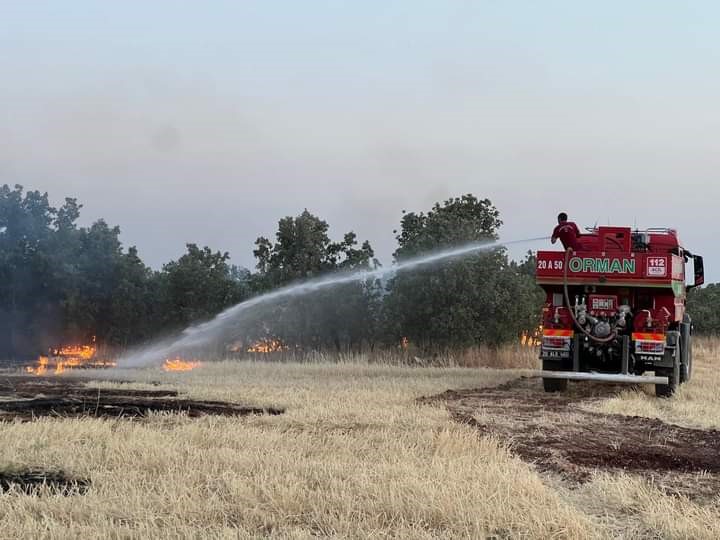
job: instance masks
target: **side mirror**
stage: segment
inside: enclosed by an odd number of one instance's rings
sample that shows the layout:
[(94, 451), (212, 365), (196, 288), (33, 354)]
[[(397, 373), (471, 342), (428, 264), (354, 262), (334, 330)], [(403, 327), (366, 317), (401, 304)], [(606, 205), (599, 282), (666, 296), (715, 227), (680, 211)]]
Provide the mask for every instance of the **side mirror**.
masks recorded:
[(700, 286), (704, 284), (704, 266), (703, 257), (698, 255), (693, 255), (694, 279), (694, 287)]

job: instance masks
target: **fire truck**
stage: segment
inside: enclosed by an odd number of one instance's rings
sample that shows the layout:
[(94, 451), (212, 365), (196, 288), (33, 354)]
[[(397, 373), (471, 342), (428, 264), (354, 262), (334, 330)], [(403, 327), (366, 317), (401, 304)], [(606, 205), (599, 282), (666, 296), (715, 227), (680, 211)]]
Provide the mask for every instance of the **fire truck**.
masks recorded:
[[(656, 228), (640, 231), (625, 227), (596, 227), (579, 236), (576, 250), (537, 252), (536, 280), (546, 293), (540, 354), (544, 390), (548, 392), (565, 391), (569, 380), (598, 380), (628, 383), (652, 383), (658, 397), (671, 397), (679, 385), (690, 380), (692, 373), (692, 319), (686, 311), (686, 294), (690, 288), (702, 285), (704, 281), (703, 258), (682, 247), (675, 229)], [(686, 283), (686, 270), (692, 265), (692, 283)]]

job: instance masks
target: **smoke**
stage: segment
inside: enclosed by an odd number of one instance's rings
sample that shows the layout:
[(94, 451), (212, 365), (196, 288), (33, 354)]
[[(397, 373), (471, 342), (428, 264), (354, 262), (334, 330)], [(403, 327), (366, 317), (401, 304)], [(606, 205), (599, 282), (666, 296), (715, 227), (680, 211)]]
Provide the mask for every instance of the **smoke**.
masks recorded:
[(548, 236), (528, 239), (485, 243), (474, 243), (414, 258), (390, 267), (329, 276), (315, 279), (281, 288), (245, 301), (227, 309), (208, 322), (189, 327), (176, 337), (167, 339), (141, 349), (119, 359), (118, 366), (124, 368), (139, 367), (160, 363), (165, 359), (179, 355), (189, 350), (196, 350), (210, 344), (221, 336), (225, 330), (237, 324), (238, 319), (261, 307), (272, 304), (276, 301), (309, 294), (343, 284), (391, 277), (395, 274), (442, 261), (463, 257), (471, 254), (519, 244), (524, 244), (547, 240)]

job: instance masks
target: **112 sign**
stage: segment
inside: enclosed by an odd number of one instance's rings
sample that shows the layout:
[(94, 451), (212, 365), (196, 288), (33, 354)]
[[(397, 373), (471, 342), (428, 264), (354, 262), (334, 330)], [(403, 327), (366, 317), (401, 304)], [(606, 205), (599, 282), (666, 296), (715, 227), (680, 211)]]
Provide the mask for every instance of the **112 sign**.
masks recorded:
[(664, 257), (648, 257), (647, 262), (647, 273), (648, 277), (667, 277), (667, 259)]

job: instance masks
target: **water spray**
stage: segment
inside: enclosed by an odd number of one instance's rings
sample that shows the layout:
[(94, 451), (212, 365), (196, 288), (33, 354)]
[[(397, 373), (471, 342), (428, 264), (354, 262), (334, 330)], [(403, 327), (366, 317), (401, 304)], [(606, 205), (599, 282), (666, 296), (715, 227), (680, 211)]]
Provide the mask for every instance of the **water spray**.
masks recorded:
[(185, 349), (198, 347), (208, 343), (227, 325), (242, 313), (254, 307), (281, 299), (302, 295), (326, 288), (343, 284), (373, 280), (439, 262), (499, 248), (548, 240), (551, 237), (536, 237), (522, 240), (486, 242), (477, 242), (406, 260), (390, 267), (365, 270), (343, 274), (334, 274), (283, 287), (247, 300), (228, 308), (209, 321), (189, 327), (176, 337), (145, 347), (118, 360), (118, 366), (122, 368), (140, 367), (161, 362), (166, 358), (174, 356)]

